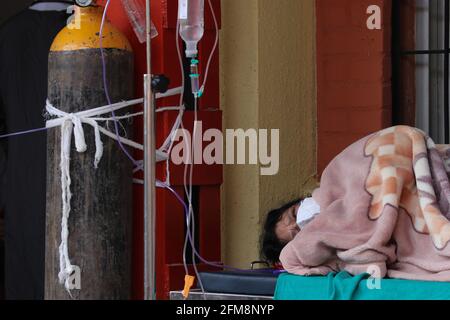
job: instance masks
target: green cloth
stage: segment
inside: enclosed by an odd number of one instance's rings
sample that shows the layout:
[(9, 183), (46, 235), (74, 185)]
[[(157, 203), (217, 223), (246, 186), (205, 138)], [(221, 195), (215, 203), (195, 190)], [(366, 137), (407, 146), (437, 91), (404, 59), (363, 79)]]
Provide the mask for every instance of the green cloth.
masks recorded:
[(346, 272), (332, 273), (325, 277), (317, 276), (306, 277), (288, 274), (284, 274), (280, 275), (277, 283), (275, 294), (275, 300), (450, 300), (450, 282), (435, 282), (417, 281), (394, 279), (381, 279), (378, 287), (375, 279), (369, 279), (369, 274), (363, 274), (356, 276), (352, 276)]

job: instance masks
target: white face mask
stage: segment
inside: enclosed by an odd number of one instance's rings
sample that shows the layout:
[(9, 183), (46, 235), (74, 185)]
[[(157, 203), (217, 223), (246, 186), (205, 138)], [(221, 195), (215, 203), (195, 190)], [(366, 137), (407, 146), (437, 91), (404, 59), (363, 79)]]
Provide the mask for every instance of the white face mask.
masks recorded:
[(314, 217), (320, 213), (320, 207), (315, 201), (313, 198), (305, 198), (301, 203), (297, 212), (297, 219), (296, 219), (298, 227), (302, 228), (308, 223), (314, 219)]

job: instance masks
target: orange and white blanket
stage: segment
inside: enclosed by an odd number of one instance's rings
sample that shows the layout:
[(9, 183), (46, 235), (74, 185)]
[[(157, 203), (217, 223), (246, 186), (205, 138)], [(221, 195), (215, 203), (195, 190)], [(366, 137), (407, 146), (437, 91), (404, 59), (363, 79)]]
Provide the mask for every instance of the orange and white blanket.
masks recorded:
[(398, 126), (378, 132), (353, 144), (333, 160), (323, 173), (320, 187), (314, 191), (313, 197), (321, 207), (321, 213), (298, 234), (282, 251), (280, 258), (284, 268), (290, 273), (302, 275), (324, 275), (330, 272), (345, 270), (353, 274), (378, 271), (378, 276), (395, 278), (437, 281), (450, 281), (450, 185), (449, 181), (450, 165), (450, 146), (438, 146), (420, 130), (404, 126)]

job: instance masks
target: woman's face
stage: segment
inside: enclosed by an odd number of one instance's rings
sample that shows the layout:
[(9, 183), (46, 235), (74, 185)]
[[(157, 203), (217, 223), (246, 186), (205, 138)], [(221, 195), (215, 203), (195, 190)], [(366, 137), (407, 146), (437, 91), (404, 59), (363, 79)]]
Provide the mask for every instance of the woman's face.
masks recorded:
[(300, 205), (300, 203), (291, 207), (284, 212), (281, 217), (275, 228), (275, 232), (279, 240), (285, 243), (292, 241), (298, 233), (299, 233), (300, 229), (296, 222), (297, 213)]

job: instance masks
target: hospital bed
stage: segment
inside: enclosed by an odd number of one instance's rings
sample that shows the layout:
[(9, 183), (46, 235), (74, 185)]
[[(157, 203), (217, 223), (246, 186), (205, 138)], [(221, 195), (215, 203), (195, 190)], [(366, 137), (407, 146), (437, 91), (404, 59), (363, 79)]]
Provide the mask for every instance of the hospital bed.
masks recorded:
[(378, 284), (374, 279), (370, 279), (368, 274), (353, 276), (345, 272), (334, 274), (330, 274), (324, 277), (320, 276), (305, 277), (288, 274), (282, 274), (278, 279), (276, 289), (274, 295), (274, 299), (279, 300), (450, 300), (450, 282), (436, 282), (418, 281), (394, 279), (381, 279)]
[[(334, 273), (324, 276), (303, 277), (286, 273), (276, 274), (264, 271), (255, 273), (229, 272), (201, 273), (204, 287), (207, 294), (206, 299), (211, 300), (265, 300), (269, 299), (280, 300), (450, 300), (450, 282), (434, 282), (391, 279), (372, 280), (368, 274), (353, 276), (346, 272)], [(192, 293), (191, 300), (204, 299), (199, 289)], [(172, 300), (177, 295), (172, 292)]]

